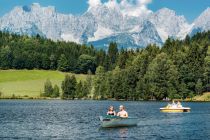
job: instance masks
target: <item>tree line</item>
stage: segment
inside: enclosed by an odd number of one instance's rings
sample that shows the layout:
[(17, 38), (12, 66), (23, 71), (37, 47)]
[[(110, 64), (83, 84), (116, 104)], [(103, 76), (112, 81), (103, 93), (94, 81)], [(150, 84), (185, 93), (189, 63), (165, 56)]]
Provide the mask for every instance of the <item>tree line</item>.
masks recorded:
[(191, 98), (196, 95), (199, 95), (206, 91), (210, 91), (210, 31), (208, 32), (198, 33), (192, 37), (186, 36), (185, 40), (180, 40), (168, 38), (162, 47), (154, 45), (150, 45), (143, 49), (131, 50), (123, 50), (125, 49), (118, 50), (117, 43), (111, 43), (107, 52), (100, 50), (96, 50), (96, 68), (94, 72), (89, 69), (88, 75), (85, 81), (76, 82), (76, 77), (67, 75), (62, 83), (61, 87), (62, 91), (61, 98), (66, 99), (84, 98), (101, 99), (114, 99), (118, 100), (122, 99), (129, 100), (149, 100), (153, 99), (160, 100), (168, 98), (173, 99), (180, 99)]
[(12, 34), (3, 32), (0, 32), (0, 69), (36, 69), (53, 70), (57, 70), (65, 72), (82, 73), (86, 74), (90, 70), (94, 74), (98, 66), (101, 65), (105, 67), (107, 71), (114, 68), (113, 64), (117, 58), (118, 50), (115, 43), (111, 43), (108, 53), (104, 50), (100, 49), (100, 50), (95, 49), (93, 46), (81, 45), (72, 42), (56, 41), (51, 41), (53, 40), (43, 38), (38, 35), (33, 37), (25, 36), (21, 36), (16, 34)]
[(199, 33), (192, 37), (187, 36), (184, 40), (167, 39), (162, 48), (155, 45), (150, 45), (145, 48), (140, 50), (139, 52), (135, 52), (133, 55), (129, 56), (124, 69), (118, 66), (116, 66), (114, 70), (107, 72), (104, 69), (104, 67), (98, 67), (96, 71), (94, 82), (94, 95), (93, 93), (95, 99), (103, 99), (112, 98), (116, 99), (137, 100), (143, 99), (146, 100), (155, 99), (160, 100), (168, 98), (173, 99), (181, 98), (183, 99), (188, 98), (192, 98), (193, 96), (201, 94), (206, 91), (209, 91), (210, 67), (210, 32), (203, 33)]

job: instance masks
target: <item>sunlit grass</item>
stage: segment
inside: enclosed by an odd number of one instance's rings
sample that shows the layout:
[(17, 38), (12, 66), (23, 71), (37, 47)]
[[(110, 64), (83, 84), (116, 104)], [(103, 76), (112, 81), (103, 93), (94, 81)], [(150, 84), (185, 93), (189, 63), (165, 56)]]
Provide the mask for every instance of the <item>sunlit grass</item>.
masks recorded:
[[(64, 73), (57, 71), (34, 70), (33, 70), (0, 70), (0, 91), (4, 94), (1, 96), (6, 97), (10, 97), (14, 94), (15, 96), (19, 96), (24, 97), (22, 96), (35, 97), (39, 97), (41, 92), (43, 92), (44, 84), (47, 79), (51, 79), (50, 80), (54, 86), (56, 84), (60, 87), (62, 82), (64, 78), (66, 73)], [(75, 74), (76, 78), (78, 81), (83, 80), (86, 78), (86, 75), (80, 74)], [(67, 73), (69, 74), (71, 74), (72, 73)]]
[(206, 92), (208, 93), (204, 93), (203, 95), (198, 95), (193, 98), (194, 100), (199, 101), (210, 101), (210, 92)]

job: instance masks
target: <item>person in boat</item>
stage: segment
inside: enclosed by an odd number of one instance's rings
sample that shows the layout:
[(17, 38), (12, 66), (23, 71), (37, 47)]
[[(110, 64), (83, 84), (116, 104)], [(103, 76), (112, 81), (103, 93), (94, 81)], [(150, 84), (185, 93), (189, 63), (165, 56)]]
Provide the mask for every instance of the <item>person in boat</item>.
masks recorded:
[(182, 108), (181, 102), (179, 100), (177, 103), (177, 107), (180, 108)]
[(114, 107), (112, 106), (110, 106), (108, 110), (107, 115), (116, 116), (116, 112), (114, 111)]
[(117, 116), (124, 118), (128, 118), (128, 113), (126, 111), (124, 106), (122, 105), (121, 104), (119, 108), (120, 112), (117, 113)]
[(172, 107), (177, 107), (177, 105), (173, 99), (171, 106)]
[(171, 106), (171, 104), (169, 102), (167, 106), (166, 107), (166, 108), (170, 108)]

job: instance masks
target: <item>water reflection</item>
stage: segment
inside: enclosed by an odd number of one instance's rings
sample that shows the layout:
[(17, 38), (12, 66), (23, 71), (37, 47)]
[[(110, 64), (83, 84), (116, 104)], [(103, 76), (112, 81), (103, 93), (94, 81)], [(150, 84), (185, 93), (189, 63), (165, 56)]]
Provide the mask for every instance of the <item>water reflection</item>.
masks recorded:
[(120, 139), (123, 140), (126, 138), (128, 138), (128, 133), (129, 131), (128, 130), (130, 129), (126, 128), (120, 128), (118, 134)]

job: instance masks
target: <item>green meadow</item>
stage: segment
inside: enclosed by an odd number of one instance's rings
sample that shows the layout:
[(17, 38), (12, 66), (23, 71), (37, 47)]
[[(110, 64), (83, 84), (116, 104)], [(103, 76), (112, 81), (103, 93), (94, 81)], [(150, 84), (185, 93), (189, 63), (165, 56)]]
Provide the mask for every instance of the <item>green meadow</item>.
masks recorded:
[[(8, 98), (9, 98), (15, 95), (17, 97), (28, 97), (39, 98), (41, 92), (43, 92), (44, 88), (44, 84), (47, 79), (50, 79), (51, 83), (52, 81), (53, 87), (56, 83), (60, 88), (61, 86), (61, 84), (66, 74), (70, 74), (71, 76), (71, 73), (65, 73), (57, 71), (34, 70), (0, 70), (0, 92), (2, 93), (1, 97)], [(77, 81), (83, 80), (87, 77), (85, 75), (81, 74), (75, 74)]]
[(210, 101), (210, 92), (206, 92), (206, 93), (201, 94), (203, 95), (198, 95), (193, 98), (194, 101)]

